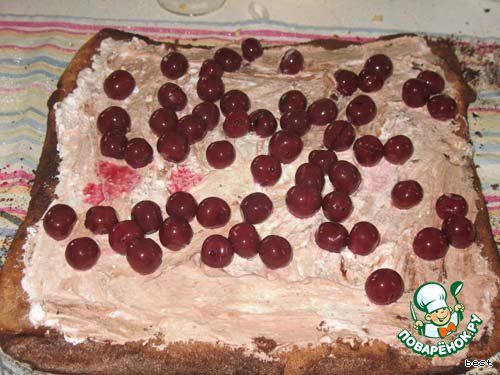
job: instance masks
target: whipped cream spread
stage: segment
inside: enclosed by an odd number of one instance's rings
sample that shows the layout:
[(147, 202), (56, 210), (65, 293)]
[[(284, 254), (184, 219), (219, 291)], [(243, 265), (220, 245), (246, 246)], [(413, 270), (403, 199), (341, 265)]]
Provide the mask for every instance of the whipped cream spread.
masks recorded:
[[(298, 344), (380, 340), (398, 347), (397, 332), (412, 327), (409, 304), (417, 287), (424, 282), (435, 281), (448, 286), (457, 279), (465, 282), (459, 301), (483, 320), (482, 333), (491, 328), (493, 313), (490, 306), (497, 292), (496, 278), (476, 243), (465, 249), (450, 248), (445, 258), (428, 262), (416, 256), (412, 249), (413, 237), (424, 227), (442, 225), (434, 207), (437, 198), (444, 193), (458, 193), (469, 203), (468, 218), (474, 222), (477, 212), (470, 162), (472, 146), (455, 134), (458, 123), (433, 120), (425, 108), (409, 109), (401, 99), (402, 83), (418, 74), (417, 68), (434, 70), (445, 76), (424, 40), (417, 37), (404, 37), (332, 51), (313, 46), (298, 46), (305, 59), (305, 69), (294, 77), (277, 73), (280, 59), (288, 47), (267, 49), (262, 57), (233, 73), (224, 73), (225, 90), (242, 89), (251, 99), (251, 110), (262, 108), (270, 110), (279, 119), (278, 100), (283, 93), (291, 89), (302, 90), (310, 103), (335, 91), (334, 71), (342, 68), (359, 72), (367, 58), (376, 53), (384, 53), (392, 59), (394, 71), (381, 90), (370, 94), (378, 109), (375, 121), (356, 129), (358, 135), (373, 134), (384, 142), (393, 135), (407, 135), (414, 142), (414, 155), (403, 165), (393, 165), (383, 160), (375, 167), (360, 167), (354, 159), (352, 149), (337, 153), (339, 159), (347, 160), (358, 166), (362, 177), (361, 187), (352, 196), (354, 211), (344, 224), (348, 230), (358, 221), (371, 221), (382, 235), (380, 245), (369, 256), (358, 256), (346, 249), (339, 253), (330, 253), (319, 248), (314, 241), (314, 232), (325, 219), (320, 209), (312, 218), (299, 219), (289, 214), (285, 202), (285, 193), (294, 183), (294, 174), (299, 165), (306, 162), (311, 150), (321, 148), (325, 127), (315, 126), (303, 137), (304, 148), (298, 160), (283, 166), (282, 176), (274, 187), (262, 187), (254, 183), (249, 165), (256, 155), (266, 154), (269, 139), (250, 134), (230, 141), (236, 149), (236, 160), (230, 167), (220, 170), (212, 169), (206, 161), (205, 150), (211, 142), (226, 138), (220, 125), (192, 147), (188, 158), (178, 165), (166, 162), (156, 151), (156, 138), (147, 123), (152, 112), (160, 107), (156, 95), (160, 86), (169, 80), (160, 72), (160, 60), (169, 51), (167, 46), (151, 46), (137, 39), (128, 42), (105, 39), (91, 67), (80, 72), (75, 90), (56, 106), (56, 121), (60, 161), (55, 203), (66, 203), (76, 210), (79, 219), (69, 239), (57, 242), (44, 232), (41, 222), (30, 228), (25, 245), (25, 272), (22, 284), (31, 304), (29, 319), (33, 325), (49, 327), (60, 331), (70, 343), (79, 343), (88, 339), (122, 344), (127, 342), (160, 338), (166, 343), (191, 340), (252, 347), (254, 338), (264, 336), (277, 342), (277, 350)], [(142, 276), (133, 271), (124, 257), (111, 250), (106, 235), (94, 235), (84, 227), (85, 212), (90, 207), (87, 184), (114, 184), (113, 178), (101, 171), (110, 164), (126, 166), (125, 162), (100, 156), (97, 115), (110, 105), (120, 105), (128, 111), (133, 124), (127, 138), (144, 137), (155, 149), (154, 161), (146, 167), (129, 172), (135, 177), (126, 190), (103, 195), (101, 204), (113, 205), (120, 220), (130, 219), (131, 206), (144, 199), (156, 201), (163, 210), (169, 193), (181, 189), (187, 189), (199, 202), (210, 195), (224, 198), (231, 207), (231, 220), (225, 227), (213, 230), (202, 228), (195, 219), (191, 223), (194, 233), (192, 244), (176, 252), (163, 248), (163, 263), (154, 274)], [(273, 234), (285, 237), (293, 246), (293, 259), (287, 268), (268, 270), (258, 256), (248, 260), (235, 255), (231, 264), (223, 269), (211, 269), (201, 263), (199, 254), (203, 240), (212, 233), (227, 236), (230, 227), (243, 220), (238, 206), (245, 196), (256, 191), (265, 192), (273, 201), (274, 211), (266, 221), (256, 226), (261, 238)], [(365, 296), (364, 283), (369, 274), (378, 268), (393, 268), (404, 278), (405, 293), (396, 303), (386, 306), (375, 305)], [(90, 235), (101, 247), (101, 256), (94, 268), (84, 272), (73, 270), (65, 260), (65, 248), (70, 239)], [(189, 113), (200, 101), (195, 91), (201, 62), (213, 56), (213, 50), (192, 48), (182, 50), (189, 62), (189, 72), (176, 82), (187, 93), (188, 105), (178, 116)], [(417, 180), (425, 190), (422, 202), (408, 211), (391, 206), (390, 191), (396, 182), (409, 179)], [(125, 101), (115, 101), (106, 97), (102, 87), (103, 80), (115, 69), (125, 69), (135, 77), (137, 87)], [(345, 119), (345, 108), (350, 99), (338, 95), (339, 119)], [(445, 93), (457, 97), (456, 87), (447, 80)], [(322, 194), (333, 190), (328, 178)], [(157, 232), (150, 237), (160, 243)]]

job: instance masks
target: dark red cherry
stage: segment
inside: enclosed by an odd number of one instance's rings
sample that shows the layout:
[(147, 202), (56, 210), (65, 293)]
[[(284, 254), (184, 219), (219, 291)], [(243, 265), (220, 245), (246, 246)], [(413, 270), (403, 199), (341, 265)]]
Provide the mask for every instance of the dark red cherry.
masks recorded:
[(232, 245), (235, 252), (240, 256), (244, 258), (251, 258), (257, 254), (259, 247), (260, 239), (257, 231), (253, 225), (248, 223), (240, 223), (235, 225), (230, 229), (229, 233), (228, 238)]
[(196, 216), (198, 221), (203, 227), (211, 229), (222, 227), (227, 224), (230, 218), (231, 214), (231, 210), (228, 204), (224, 200), (217, 197), (209, 197), (200, 202), (197, 208)]
[(326, 148), (330, 150), (339, 152), (347, 150), (353, 143), (355, 139), (355, 130), (349, 122), (342, 120), (337, 120), (326, 127), (323, 138), (323, 143)]
[(145, 237), (144, 236), (144, 233), (140, 227), (135, 221), (131, 220), (127, 220), (116, 223), (109, 232), (108, 239), (110, 245), (113, 250), (120, 254), (126, 254), (126, 246), (130, 241)]
[(250, 132), (255, 132), (258, 136), (262, 137), (266, 137), (271, 136), (275, 132), (277, 127), (277, 123), (276, 119), (273, 114), (269, 111), (265, 109), (259, 109), (254, 111), (249, 115), (250, 127)]
[(314, 150), (310, 152), (308, 157), (308, 161), (319, 166), (322, 170), (323, 174), (327, 174), (331, 166), (337, 161), (337, 157), (334, 151), (327, 150)]
[(392, 73), (393, 69), (393, 65), (391, 59), (387, 56), (383, 54), (377, 54), (372, 56), (365, 62), (364, 69), (371, 71), (377, 72), (381, 74), (385, 81)]
[(244, 39), (241, 46), (242, 50), (243, 57), (247, 60), (251, 62), (262, 56), (263, 52), (263, 49), (260, 42), (257, 39), (253, 38), (246, 38), (248, 39)]
[(323, 188), (325, 180), (324, 177), (324, 173), (321, 167), (313, 163), (308, 162), (300, 165), (295, 174), (295, 185), (302, 185), (311, 187), (321, 191)]
[(394, 270), (386, 268), (381, 268), (371, 273), (365, 283), (365, 291), (370, 301), (375, 304), (380, 305), (388, 305), (397, 301), (404, 293), (404, 282), (401, 276)]
[(348, 105), (346, 111), (346, 115), (349, 122), (356, 126), (359, 126), (367, 124), (375, 118), (377, 111), (376, 105), (370, 97), (366, 95), (359, 95), (352, 100)]
[(184, 116), (179, 119), (177, 127), (177, 131), (184, 136), (187, 140), (189, 144), (193, 144), (202, 140), (206, 136), (207, 130), (206, 123), (201, 119), (203, 118), (190, 114), (189, 114)]
[(269, 235), (263, 239), (260, 243), (259, 248), (259, 255), (263, 263), (270, 269), (275, 269), (282, 268), (286, 266), (291, 262), (293, 254), (292, 253), (292, 249), (290, 244), (285, 238), (275, 235)]
[(330, 252), (339, 252), (347, 246), (348, 233), (347, 229), (342, 225), (338, 223), (329, 222), (325, 222), (320, 225), (315, 233), (315, 240), (317, 245), (321, 248)]
[(465, 248), (469, 246), (474, 242), (475, 236), (475, 231), (473, 223), (468, 219), (461, 215), (451, 215), (443, 222), (442, 229), (448, 240), (451, 245), (456, 248)]
[(198, 80), (197, 85), (197, 93), (199, 98), (204, 101), (210, 102), (214, 102), (218, 100), (223, 96), (225, 88), (222, 79), (218, 77), (214, 76), (210, 76), (208, 77), (202, 77)]
[(445, 82), (443, 78), (437, 73), (433, 71), (425, 70), (425, 71), (420, 72), (416, 79), (419, 79), (425, 82), (429, 87), (429, 88), (431, 95), (439, 94), (443, 91), (445, 86)]
[(170, 162), (178, 163), (186, 159), (189, 152), (189, 145), (187, 139), (182, 135), (176, 132), (172, 131), (167, 131), (160, 137), (157, 143), (157, 150), (164, 159)]
[(344, 96), (350, 96), (355, 92), (358, 87), (358, 76), (351, 71), (340, 69), (335, 72), (334, 75), (337, 84), (336, 88), (339, 93)]
[(231, 263), (233, 257), (234, 251), (233, 247), (228, 239), (220, 235), (212, 235), (207, 237), (203, 243), (200, 256), (203, 263), (208, 266), (214, 268), (223, 268), (227, 266)]
[(144, 200), (134, 205), (131, 211), (131, 219), (137, 223), (140, 226), (144, 233), (149, 234), (156, 232), (159, 228), (163, 220), (161, 210), (159, 206), (155, 202), (147, 200)]
[(453, 215), (458, 215), (465, 216), (468, 211), (468, 206), (466, 201), (461, 195), (455, 194), (442, 194), (438, 199), (436, 203), (436, 211), (439, 217), (444, 220)]
[(166, 211), (168, 215), (173, 216), (178, 216), (190, 221), (195, 217), (197, 208), (197, 203), (194, 197), (188, 192), (179, 191), (172, 194), (168, 199), (166, 205)]
[(236, 138), (241, 137), (247, 134), (249, 130), (250, 126), (250, 121), (249, 116), (246, 111), (240, 110), (234, 110), (227, 115), (224, 121), (223, 125), (223, 129), (226, 136), (230, 138)]
[(252, 224), (258, 224), (266, 220), (272, 212), (273, 208), (272, 202), (266, 194), (257, 192), (247, 195), (242, 201), (240, 207), (243, 218), (245, 222)]
[(110, 206), (95, 206), (90, 208), (89, 208), (86, 214), (85, 223), (84, 222), (85, 227), (95, 234), (108, 234), (112, 228), (118, 221), (116, 212), (114, 208)]
[(220, 108), (223, 114), (226, 116), (231, 112), (237, 110), (241, 110), (247, 112), (250, 108), (250, 100), (247, 95), (243, 92), (239, 90), (231, 90), (226, 92), (221, 99), (220, 104)]
[(337, 106), (334, 101), (328, 98), (322, 98), (312, 103), (308, 108), (307, 112), (312, 123), (312, 124), (321, 126), (330, 123), (336, 119), (338, 112)]
[(173, 51), (164, 56), (160, 65), (162, 73), (169, 79), (177, 79), (183, 76), (187, 72), (188, 66), (188, 62), (185, 56), (178, 52)]
[(138, 273), (144, 275), (150, 274), (156, 271), (162, 263), (162, 251), (159, 245), (153, 240), (149, 238), (141, 238), (129, 242), (127, 245), (127, 250), (126, 254), (127, 260), (132, 269)]
[(103, 134), (110, 131), (115, 131), (120, 132), (125, 134), (130, 130), (131, 126), (131, 120), (129, 115), (126, 110), (120, 107), (116, 106), (111, 106), (102, 111), (99, 115), (97, 121), (97, 126), (100, 132)]
[(287, 164), (293, 162), (299, 155), (302, 150), (303, 146), (302, 141), (299, 136), (291, 132), (285, 131), (279, 131), (272, 136), (269, 143), (269, 154), (277, 159), (282, 163)]
[(161, 136), (164, 132), (168, 131), (172, 131), (176, 130), (178, 119), (177, 114), (171, 109), (164, 108), (160, 108), (154, 111), (149, 120), (149, 124), (151, 129), (156, 136)]
[(351, 194), (357, 190), (360, 184), (361, 180), (361, 176), (358, 170), (354, 165), (347, 161), (343, 160), (340, 160), (331, 166), (329, 171), (328, 176), (333, 186), (338, 190), (346, 192), (347, 194)]
[(280, 97), (279, 102), (279, 109), (281, 113), (298, 110), (306, 110), (307, 106), (307, 99), (301, 91), (297, 90), (291, 90), (286, 92)]
[(70, 234), (76, 222), (77, 218), (76, 212), (70, 206), (63, 204), (55, 204), (48, 210), (44, 217), (43, 221), (43, 225), (46, 232), (49, 236), (56, 240), (62, 240), (67, 238)]
[(145, 139), (141, 138), (133, 138), (127, 142), (124, 154), (124, 158), (128, 165), (134, 168), (141, 168), (147, 165), (152, 162), (153, 158), (153, 149)]
[(214, 168), (218, 169), (222, 169), (227, 167), (231, 165), (234, 161), (236, 157), (236, 153), (234, 147), (230, 142), (224, 140), (222, 141), (217, 141), (210, 144), (207, 148), (206, 153), (206, 157), (209, 164)]
[(438, 229), (431, 227), (427, 227), (418, 232), (414, 239), (413, 244), (413, 249), (417, 256), (423, 259), (428, 260), (434, 260), (442, 258), (446, 255), (449, 246), (448, 241), (444, 233)]
[(224, 72), (223, 68), (222, 67), (219, 63), (214, 60), (210, 59), (206, 59), (208, 60), (203, 61), (199, 73), (199, 77), (201, 78), (212, 77), (221, 78)]
[(270, 155), (260, 155), (255, 157), (251, 164), (251, 172), (255, 182), (263, 186), (271, 186), (275, 184), (279, 179), (282, 172), (281, 165), (278, 159)]
[(193, 231), (191, 226), (185, 218), (178, 216), (171, 216), (166, 219), (160, 226), (159, 231), (159, 238), (162, 245), (167, 248), (174, 251), (178, 251), (189, 244), (191, 242), (193, 235)]
[(351, 200), (349, 196), (344, 191), (336, 190), (329, 193), (323, 198), (322, 205), (323, 213), (326, 218), (330, 221), (339, 223), (347, 219), (351, 214), (353, 210), (353, 205)]
[(219, 109), (214, 103), (208, 102), (202, 102), (195, 106), (192, 112), (192, 114), (197, 116), (201, 118), (204, 122), (206, 126), (207, 130), (213, 130), (217, 125), (219, 121), (220, 115)]
[(378, 230), (372, 223), (362, 221), (355, 224), (351, 230), (348, 240), (348, 247), (353, 253), (364, 256), (369, 254), (375, 250), (378, 245), (380, 241), (380, 236)]
[(122, 70), (117, 70), (113, 72), (105, 79), (103, 87), (106, 94), (109, 98), (117, 100), (122, 100), (126, 98), (131, 94), (135, 87), (135, 81), (133, 77), (129, 72)]
[(391, 192), (392, 205), (400, 209), (407, 209), (411, 208), (415, 206), (421, 202), (423, 198), (423, 190), (421, 186), (417, 181), (411, 180), (407, 180), (398, 182), (393, 188)]
[(427, 104), (427, 108), (431, 116), (436, 119), (441, 121), (445, 121), (453, 119), (458, 113), (458, 109), (456, 101), (450, 97), (446, 95), (437, 95), (430, 98)]
[(370, 167), (375, 165), (379, 163), (382, 158), (384, 154), (384, 147), (380, 140), (376, 137), (372, 135), (366, 135), (357, 139), (353, 145), (353, 149), (355, 157), (359, 164), (366, 167)]
[(402, 91), (402, 98), (406, 105), (413, 108), (423, 107), (428, 101), (430, 96), (430, 89), (428, 85), (424, 81), (417, 79), (412, 78), (406, 81), (403, 86)]
[(298, 50), (294, 49), (290, 49), (285, 52), (282, 58), (279, 65), (279, 69), (281, 73), (289, 75), (294, 75), (303, 70), (304, 64), (304, 60), (302, 54)]
[(158, 92), (158, 100), (161, 105), (166, 108), (177, 112), (183, 110), (187, 103), (187, 97), (183, 90), (177, 85), (171, 82), (168, 82), (161, 86)]
[(403, 135), (398, 135), (391, 138), (385, 143), (384, 148), (384, 156), (387, 161), (393, 164), (404, 164), (408, 160), (409, 160), (413, 153), (413, 145), (411, 140), (407, 137)]
[(100, 251), (99, 247), (96, 242), (92, 239), (88, 237), (81, 237), (72, 240), (66, 247), (65, 256), (67, 263), (73, 268), (80, 271), (84, 271), (88, 270), (94, 266), (97, 262), (100, 256)]
[(101, 138), (100, 143), (100, 150), (102, 155), (105, 156), (117, 159), (123, 159), (125, 155), (125, 148), (127, 144), (127, 139), (124, 133), (115, 131), (110, 131), (105, 133)]
[(384, 77), (379, 73), (375, 71), (364, 70), (359, 73), (359, 79), (358, 84), (360, 89), (365, 92), (374, 92), (379, 90), (383, 87), (384, 81)]
[(313, 215), (318, 211), (321, 206), (322, 200), (320, 191), (314, 188), (301, 185), (291, 187), (286, 194), (286, 204), (288, 209), (291, 214), (299, 218), (305, 218), (309, 217)]
[(242, 62), (242, 58), (237, 52), (230, 48), (222, 47), (217, 50), (214, 55), (214, 60), (221, 65), (224, 71), (229, 72), (234, 72), (240, 68)]
[(280, 120), (280, 127), (284, 130), (292, 132), (300, 136), (304, 135), (310, 130), (311, 126), (311, 122), (310, 117), (306, 111), (302, 110), (295, 110), (282, 113)]

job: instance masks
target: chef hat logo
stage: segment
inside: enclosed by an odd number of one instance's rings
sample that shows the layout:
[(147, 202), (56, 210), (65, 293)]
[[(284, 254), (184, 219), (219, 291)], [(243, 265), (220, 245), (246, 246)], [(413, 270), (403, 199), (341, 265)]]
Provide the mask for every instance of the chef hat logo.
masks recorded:
[(447, 295), (446, 289), (441, 285), (437, 283), (433, 282), (429, 282), (420, 286), (416, 291), (414, 295), (414, 303), (418, 308), (420, 310), (430, 314), (431, 313), (442, 308), (447, 308), (448, 306), (446, 301)]

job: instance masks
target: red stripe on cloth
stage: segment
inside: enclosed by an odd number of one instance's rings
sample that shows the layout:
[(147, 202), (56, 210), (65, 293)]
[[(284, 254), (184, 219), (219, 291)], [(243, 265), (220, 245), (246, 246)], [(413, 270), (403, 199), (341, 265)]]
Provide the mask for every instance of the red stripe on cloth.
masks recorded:
[(45, 92), (50, 93), (54, 90), (53, 88), (45, 86), (45, 85), (37, 83), (32, 83), (32, 84), (24, 86), (12, 87), (0, 87), (0, 93), (8, 93), (25, 92), (29, 90), (36, 89), (38, 89)]
[(490, 107), (492, 108), (484, 107), (470, 107), (469, 106), (468, 111), (477, 112), (487, 112), (500, 113), (500, 108), (496, 108)]
[(16, 171), (4, 172), (0, 172), (0, 180), (14, 179), (18, 179), (33, 180), (35, 177), (35, 175), (31, 173), (27, 172), (23, 170), (14, 170)]
[(32, 183), (27, 182), (23, 180), (19, 180), (17, 181), (10, 182), (6, 181), (0, 182), (0, 188), (9, 188), (19, 186), (23, 187), (30, 188), (32, 187)]
[[(61, 31), (66, 32), (70, 30), (85, 31), (97, 31), (103, 28), (113, 28), (136, 31), (151, 34), (173, 34), (183, 36), (197, 37), (204, 36), (223, 36), (233, 38), (240, 36), (250, 35), (268, 38), (309, 39), (327, 39), (332, 37), (329, 35), (313, 33), (293, 32), (274, 30), (270, 29), (230, 31), (213, 29), (195, 29), (183, 28), (161, 27), (131, 26), (124, 27), (121, 25), (99, 25), (79, 24), (68, 22), (58, 22), (54, 21), (50, 22), (12, 21), (0, 21), (0, 27), (52, 28), (51, 31)], [(371, 41), (377, 39), (374, 37), (363, 37), (339, 36), (340, 39), (348, 41), (361, 42)], [(24, 30), (10, 29), (13, 31), (32, 33), (30, 31)], [(63, 30), (56, 29), (63, 28)]]
[(4, 212), (21, 215), (26, 215), (27, 211), (27, 210), (19, 208), (13, 207), (0, 207), (0, 212)]
[(485, 195), (484, 197), (485, 197), (486, 202), (500, 202), (500, 196)]

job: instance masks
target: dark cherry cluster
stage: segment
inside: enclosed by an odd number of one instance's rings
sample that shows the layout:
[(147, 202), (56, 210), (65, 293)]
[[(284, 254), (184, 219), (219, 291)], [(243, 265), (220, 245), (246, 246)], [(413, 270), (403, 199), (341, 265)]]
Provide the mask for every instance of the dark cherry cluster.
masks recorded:
[(367, 59), (362, 70), (357, 75), (351, 71), (343, 69), (338, 70), (333, 74), (337, 84), (336, 89), (343, 96), (351, 96), (358, 88), (365, 93), (375, 92), (380, 90), (383, 86), (384, 82), (392, 75), (393, 65), (389, 57), (383, 54), (376, 54)]
[[(157, 98), (161, 107), (153, 112), (149, 120), (150, 129), (158, 136), (157, 151), (168, 162), (179, 163), (186, 159), (191, 145), (203, 139), (209, 130), (213, 130), (218, 123), (221, 111), (224, 115), (223, 130), (229, 138), (241, 137), (251, 131), (262, 137), (271, 136), (276, 130), (277, 122), (271, 112), (262, 109), (255, 111), (249, 115), (250, 101), (247, 95), (238, 89), (226, 92), (222, 77), (225, 72), (234, 72), (240, 69), (243, 60), (238, 52), (230, 48), (223, 47), (216, 50), (212, 59), (205, 60), (200, 69), (196, 88), (198, 96), (202, 101), (193, 110), (191, 114), (178, 118), (177, 113), (187, 106), (187, 96), (180, 86), (173, 82), (164, 83), (158, 91)], [(144, 138), (127, 139), (126, 134), (131, 128), (131, 118), (123, 107), (113, 106), (107, 108), (99, 114), (97, 125), (102, 134), (100, 145), (102, 155), (118, 159), (124, 159), (132, 168), (142, 168), (153, 161), (153, 149)], [(131, 95), (135, 87), (135, 78), (126, 70), (116, 70), (105, 79), (103, 86), (107, 97), (116, 100), (123, 100)], [(167, 79), (176, 80), (184, 76), (188, 71), (189, 63), (185, 56), (176, 50), (163, 57), (160, 66), (161, 71)], [(236, 155), (234, 148), (229, 142), (216, 142), (208, 147), (206, 155), (210, 165), (215, 168), (224, 168), (232, 164)], [(295, 74), (303, 69), (303, 58), (300, 52), (294, 49), (286, 51), (278, 67), (283, 74)], [(263, 55), (263, 49), (259, 41), (253, 38), (244, 39), (241, 46), (243, 57), (250, 63)], [(326, 116), (331, 116), (332, 109), (336, 115), (337, 109), (332, 101), (334, 108), (326, 108)], [(215, 102), (220, 100), (220, 111)], [(297, 128), (298, 132), (306, 132)], [(306, 126), (310, 125), (308, 120)]]
[(461, 196), (457, 194), (443, 194), (437, 199), (435, 207), (437, 215), (443, 220), (441, 228), (427, 227), (419, 231), (415, 237), (413, 243), (413, 251), (420, 257), (426, 260), (434, 260), (442, 258), (446, 255), (449, 245), (458, 248), (465, 248), (471, 245), (475, 239), (475, 234), (474, 225), (466, 216), (468, 209), (467, 201)]
[[(280, 123), (267, 109), (256, 109), (251, 112), (251, 100), (245, 93), (237, 89), (226, 91), (222, 75), (240, 70), (244, 58), (249, 64), (263, 55), (263, 48), (258, 40), (249, 37), (241, 43), (241, 55), (233, 49), (224, 47), (215, 51), (212, 59), (205, 60), (200, 67), (196, 91), (201, 102), (195, 106), (191, 113), (179, 118), (177, 113), (187, 107), (187, 96), (180, 86), (170, 81), (161, 86), (156, 96), (161, 107), (151, 114), (148, 125), (157, 138), (157, 151), (168, 162), (179, 163), (186, 159), (192, 145), (201, 140), (218, 125), (221, 112), (224, 116), (222, 128), (227, 138), (240, 138), (251, 132), (260, 137), (269, 137), (268, 153), (254, 157), (250, 167), (255, 182), (264, 187), (275, 185), (282, 175), (282, 164), (290, 164), (298, 158), (303, 148), (302, 138), (314, 126), (324, 126), (323, 143), (325, 149), (311, 150), (307, 163), (300, 164), (295, 174), (295, 184), (287, 191), (285, 200), (289, 213), (298, 218), (312, 217), (321, 209), (326, 220), (315, 231), (315, 241), (320, 248), (330, 252), (340, 252), (346, 247), (355, 254), (365, 256), (373, 252), (380, 243), (380, 235), (374, 224), (364, 221), (354, 224), (350, 232), (341, 224), (354, 212), (351, 196), (361, 185), (361, 173), (355, 165), (345, 160), (338, 160), (336, 152), (346, 151), (352, 146), (354, 157), (361, 167), (374, 167), (384, 158), (390, 163), (402, 165), (413, 156), (413, 143), (404, 135), (395, 135), (384, 143), (371, 134), (356, 138), (356, 128), (370, 123), (377, 115), (377, 105), (367, 94), (381, 90), (393, 71), (392, 62), (388, 56), (381, 54), (370, 56), (358, 74), (342, 69), (335, 71), (336, 91), (330, 98), (322, 98), (310, 103), (302, 92), (294, 89), (286, 92), (279, 98)], [(194, 233), (190, 223), (195, 217), (203, 228), (212, 229), (224, 227), (231, 219), (231, 209), (227, 202), (218, 197), (208, 197), (199, 202), (188, 192), (180, 191), (169, 196), (166, 205), (167, 217), (164, 221), (160, 207), (152, 201), (141, 201), (132, 208), (130, 220), (119, 221), (112, 206), (94, 206), (87, 211), (84, 226), (95, 235), (107, 234), (110, 247), (119, 254), (125, 255), (132, 269), (141, 274), (152, 274), (161, 266), (163, 253), (161, 247), (147, 235), (158, 232), (161, 245), (172, 251), (179, 251), (191, 242)], [(230, 264), (235, 253), (244, 259), (259, 255), (265, 266), (273, 270), (290, 264), (293, 254), (291, 244), (284, 238), (273, 234), (261, 239), (255, 225), (264, 222), (273, 212), (273, 203), (265, 193), (255, 192), (246, 196), (240, 203), (242, 222), (232, 226), (227, 237), (217, 234), (208, 236), (201, 245), (200, 259), (207, 267), (222, 268)], [(424, 228), (414, 237), (413, 250), (422, 259), (432, 260), (444, 257), (450, 244), (458, 248), (468, 247), (475, 239), (474, 226), (466, 217), (468, 203), (458, 194), (444, 194), (436, 201), (436, 212), (443, 221), (442, 228)], [(153, 148), (142, 138), (126, 139), (131, 127), (131, 118), (124, 108), (114, 105), (102, 111), (97, 118), (97, 126), (102, 135), (100, 146), (102, 155), (125, 160), (132, 168), (141, 168), (152, 162)], [(403, 84), (402, 99), (410, 107), (417, 108), (426, 105), (431, 116), (439, 120), (450, 120), (457, 114), (457, 106), (454, 100), (443, 94), (445, 82), (439, 74), (426, 70)], [(375, 271), (366, 279), (365, 290), (369, 299), (376, 304), (390, 304), (399, 299), (404, 290), (403, 280), (396, 271), (383, 268)], [(57, 241), (68, 238), (77, 220), (76, 212), (68, 205), (58, 204), (49, 209), (43, 220), (45, 231)], [(89, 237), (80, 237), (69, 242), (66, 249), (66, 260), (74, 269), (87, 270), (97, 263), (100, 254), (99, 245)], [(405, 211), (422, 202), (424, 192), (417, 180), (400, 181), (392, 188), (391, 199), (394, 207)], [(124, 100), (134, 92), (135, 80), (129, 72), (118, 69), (105, 79), (103, 86), (105, 94), (113, 100)], [(208, 165), (216, 169), (228, 168), (236, 159), (236, 151), (231, 141), (222, 140), (211, 143), (205, 150)], [(177, 80), (187, 73), (190, 64), (182, 53), (173, 50), (162, 59), (160, 67), (162, 74), (170, 80)], [(291, 48), (283, 54), (277, 71), (284, 75), (295, 75), (304, 69), (304, 58), (298, 50)], [(345, 110), (346, 120), (338, 119), (337, 93), (343, 96), (352, 96), (358, 89), (363, 92), (350, 100)], [(323, 195), (326, 175), (335, 189)]]
[[(246, 196), (240, 204), (241, 214), (244, 221), (233, 226), (230, 230), (227, 238), (221, 235), (212, 235), (206, 238), (201, 248), (201, 260), (207, 266), (215, 268), (223, 268), (230, 264), (235, 253), (244, 258), (250, 258), (258, 254), (264, 264), (271, 270), (287, 266), (292, 258), (292, 248), (287, 240), (279, 236), (270, 235), (261, 240), (259, 235), (254, 225), (264, 222), (271, 214), (273, 210), (272, 201), (263, 193), (256, 192)], [(208, 198), (200, 204), (200, 208), (206, 202), (209, 206), (197, 212), (198, 221), (206, 228), (215, 228), (223, 226), (228, 223), (230, 210), (228, 205), (218, 198)]]
[[(358, 88), (365, 93), (369, 93), (379, 91), (383, 86), (385, 81), (392, 75), (393, 65), (389, 57), (383, 54), (376, 54), (367, 59), (362, 70), (357, 74), (351, 71), (343, 69), (339, 69), (333, 74), (336, 81), (336, 89), (339, 94), (343, 96), (352, 96)], [(366, 94), (360, 94), (350, 101), (346, 109), (346, 116), (350, 124), (357, 126), (366, 125), (376, 117), (377, 109), (375, 102)], [(345, 143), (349, 138), (349, 134), (345, 134), (343, 146), (345, 147)], [(338, 129), (341, 126), (337, 124)]]
[[(129, 115), (125, 109), (117, 105), (113, 105), (105, 109), (98, 115), (97, 122), (97, 128), (101, 132), (100, 149), (102, 155), (117, 159), (124, 159), (132, 168), (141, 168), (152, 162), (153, 158), (153, 149), (145, 139), (141, 138), (137, 138), (127, 139), (126, 134), (131, 128), (131, 120)], [(122, 70), (113, 71), (104, 81), (103, 86), (104, 91), (109, 98), (116, 100), (123, 100), (131, 95), (136, 85), (133, 77), (129, 72)]]
[(445, 81), (438, 73), (428, 70), (423, 71), (415, 78), (410, 79), (405, 82), (402, 89), (402, 98), (406, 105), (413, 108), (422, 107), (427, 104), (428, 113), (434, 118), (441, 121), (445, 121), (453, 119), (458, 112), (457, 104), (454, 99), (442, 93), (445, 87)]
[(111, 106), (102, 111), (99, 115), (97, 121), (97, 126), (102, 135), (100, 142), (101, 155), (117, 159), (124, 159), (132, 168), (141, 168), (152, 162), (153, 158), (153, 149), (145, 139), (141, 138), (137, 138), (127, 139), (126, 133), (131, 129), (131, 120), (129, 115), (126, 110), (119, 106)]

